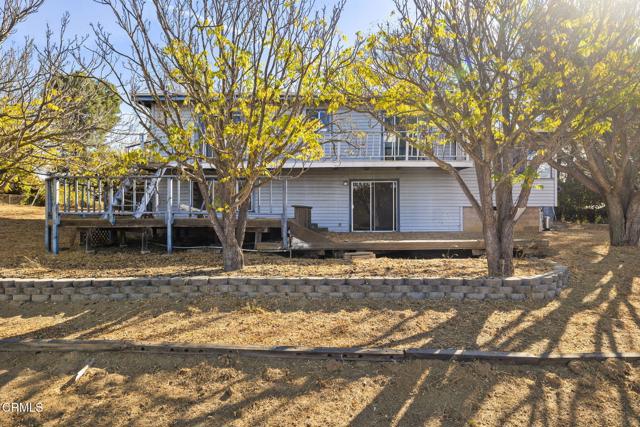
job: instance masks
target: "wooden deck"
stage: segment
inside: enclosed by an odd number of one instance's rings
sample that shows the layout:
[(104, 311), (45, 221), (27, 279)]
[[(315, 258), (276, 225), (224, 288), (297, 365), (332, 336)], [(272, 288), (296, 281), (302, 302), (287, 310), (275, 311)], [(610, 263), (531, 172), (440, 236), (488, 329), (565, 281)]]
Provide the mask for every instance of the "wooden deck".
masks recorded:
[[(372, 238), (368, 236), (363, 237), (349, 233), (341, 233), (338, 239), (334, 233), (325, 233), (316, 231), (300, 225), (294, 219), (288, 219), (288, 225), (291, 236), (291, 250), (309, 252), (335, 251), (344, 252), (359, 251), (382, 252), (438, 251), (465, 250), (480, 253), (485, 249), (484, 239), (480, 238), (469, 238), (459, 233), (434, 233), (435, 238), (409, 238), (413, 235), (420, 236), (426, 233), (395, 233), (399, 238)], [(116, 217), (113, 223), (105, 219), (94, 217), (72, 217), (64, 216), (59, 219), (59, 227), (66, 227), (80, 229), (100, 228), (105, 229), (132, 230), (148, 228), (165, 229), (168, 223), (162, 218), (142, 218), (136, 219), (128, 216)], [(544, 255), (549, 247), (548, 240), (533, 238), (514, 239), (515, 251), (537, 255)], [(276, 218), (249, 218), (246, 231), (253, 232), (265, 232), (271, 229), (281, 229), (282, 221)], [(171, 227), (178, 228), (211, 228), (209, 218), (182, 218), (176, 217)], [(271, 244), (268, 251), (272, 251), (276, 248)]]
[[(59, 227), (90, 228), (119, 229), (152, 228), (166, 228), (166, 221), (162, 218), (143, 218), (137, 219), (127, 216), (117, 217), (113, 224), (107, 219), (92, 217), (61, 217), (59, 223)], [(176, 217), (173, 222), (173, 227), (192, 228), (210, 228), (211, 224), (208, 218), (182, 218)], [(248, 229), (280, 228), (282, 222), (278, 219), (272, 218), (250, 218), (247, 224)], [(49, 220), (49, 225), (51, 225), (53, 220)]]
[[(289, 227), (293, 236), (292, 249), (299, 250), (319, 251), (323, 250), (346, 251), (394, 252), (403, 251), (429, 251), (452, 250), (467, 250), (480, 252), (485, 250), (485, 244), (483, 238), (462, 238), (460, 233), (451, 233), (451, 238), (446, 238), (447, 233), (436, 233), (440, 237), (431, 239), (412, 238), (390, 239), (362, 239), (349, 233), (341, 233), (340, 239), (336, 239), (334, 236), (308, 229), (299, 225), (294, 221), (289, 221)], [(520, 238), (522, 239), (514, 239), (514, 247), (516, 251), (532, 254), (543, 255), (549, 247), (549, 241), (542, 239)], [(404, 237), (413, 233), (403, 233)], [(425, 233), (414, 233), (418, 235)]]

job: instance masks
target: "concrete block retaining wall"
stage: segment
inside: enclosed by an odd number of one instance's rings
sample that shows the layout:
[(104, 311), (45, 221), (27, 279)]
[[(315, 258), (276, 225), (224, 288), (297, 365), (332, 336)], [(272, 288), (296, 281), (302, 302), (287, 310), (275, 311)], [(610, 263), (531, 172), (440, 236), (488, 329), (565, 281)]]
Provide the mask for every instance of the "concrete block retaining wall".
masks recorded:
[(474, 279), (456, 278), (408, 278), (386, 277), (340, 278), (311, 277), (287, 278), (227, 277), (118, 278), (54, 279), (0, 279), (0, 301), (33, 302), (97, 301), (110, 300), (132, 300), (159, 297), (196, 297), (204, 295), (232, 295), (241, 297), (280, 296), (317, 298), (378, 299), (410, 299), (414, 300), (435, 299), (474, 300), (541, 300), (555, 298), (568, 283), (570, 273), (567, 267), (558, 265), (550, 272), (535, 276), (523, 277)]

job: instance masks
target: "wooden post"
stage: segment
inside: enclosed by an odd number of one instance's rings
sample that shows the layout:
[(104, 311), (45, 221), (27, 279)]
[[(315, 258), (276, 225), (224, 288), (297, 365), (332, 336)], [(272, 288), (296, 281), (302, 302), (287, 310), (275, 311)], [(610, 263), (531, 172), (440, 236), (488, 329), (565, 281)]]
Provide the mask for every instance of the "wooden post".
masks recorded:
[(256, 202), (255, 211), (257, 214), (261, 213), (261, 186), (258, 186), (257, 191), (257, 198)]
[(65, 178), (63, 181), (63, 212), (67, 212), (67, 181)]
[(189, 181), (189, 219), (192, 215), (193, 205), (193, 180), (192, 182), (190, 178)]
[(405, 160), (408, 161), (409, 159), (409, 145), (408, 141), (405, 141)]
[(104, 212), (104, 205), (102, 187), (102, 182), (101, 178), (98, 178), (97, 183), (97, 187), (98, 211), (102, 213)]
[(45, 232), (44, 239), (45, 249), (47, 252), (51, 252), (51, 248), (50, 244), (51, 240), (50, 227), (51, 198), (51, 186), (52, 178), (47, 178), (45, 182)]
[(179, 177), (176, 182), (177, 202), (177, 210), (179, 214), (181, 210), (181, 181)]
[(74, 194), (75, 203), (74, 212), (77, 212), (78, 210), (78, 193), (79, 189), (78, 182), (78, 178), (76, 178), (74, 179), (75, 189), (75, 196)]
[(289, 247), (288, 236), (288, 226), (287, 209), (288, 181), (285, 177), (282, 182), (282, 210), (283, 208), (282, 215), (282, 224), (281, 228), (282, 232), (282, 236), (283, 248), (287, 249)]
[(52, 231), (51, 235), (52, 245), (52, 253), (57, 255), (59, 252), (59, 231), (58, 233), (59, 219), (58, 194), (59, 188), (59, 182), (57, 178), (54, 178), (52, 185), (51, 207), (52, 217)]
[(150, 184), (153, 184), (155, 188), (153, 189), (155, 197), (154, 198), (155, 202), (154, 211), (160, 211), (161, 207), (160, 206), (159, 185), (159, 184), (161, 180), (160, 178), (156, 179), (152, 179), (152, 183)]
[(115, 218), (113, 209), (114, 199), (113, 184), (113, 180), (109, 181), (108, 208), (109, 216), (109, 220), (113, 225), (115, 222)]
[(166, 231), (167, 245), (167, 253), (171, 254), (173, 251), (173, 245), (172, 214), (173, 192), (173, 179), (168, 177), (167, 182), (167, 202), (166, 223), (167, 233)]
[(137, 189), (137, 182), (136, 178), (133, 178), (132, 193), (132, 212), (135, 213), (137, 209), (137, 193), (136, 195)]

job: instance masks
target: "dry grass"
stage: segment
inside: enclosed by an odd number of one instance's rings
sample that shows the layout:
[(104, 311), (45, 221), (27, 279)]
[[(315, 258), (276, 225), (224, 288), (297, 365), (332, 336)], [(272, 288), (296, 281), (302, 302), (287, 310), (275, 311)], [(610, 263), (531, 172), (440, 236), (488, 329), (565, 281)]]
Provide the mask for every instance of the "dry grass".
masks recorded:
[[(208, 250), (177, 251), (168, 256), (161, 247), (155, 248), (153, 253), (142, 255), (134, 243), (129, 249), (111, 248), (100, 249), (97, 254), (86, 254), (83, 249), (63, 250), (57, 257), (44, 252), (43, 236), (44, 230), (43, 209), (0, 204), (0, 259), (0, 277), (98, 277), (196, 275), (223, 275), (221, 255)], [(248, 253), (246, 257), (247, 267), (239, 274), (259, 276), (347, 276), (370, 275), (415, 276), (454, 276), (479, 277), (487, 274), (484, 259), (450, 257), (445, 253), (443, 258), (431, 259), (402, 259), (380, 258), (372, 260), (358, 260), (354, 262), (337, 259), (290, 259), (285, 256)], [(548, 262), (539, 259), (527, 258), (516, 260), (516, 272), (520, 275), (530, 275), (548, 270)], [(68, 246), (72, 236), (71, 230), (62, 229), (61, 241), (63, 247)]]
[(103, 354), (97, 356), (94, 366), (72, 387), (61, 392), (61, 386), (90, 358), (88, 354), (69, 353), (53, 357), (48, 354), (26, 355), (0, 354), (2, 394), (23, 401), (42, 402), (45, 410), (39, 414), (0, 414), (0, 425), (145, 426), (409, 426), (638, 426), (640, 366), (611, 362), (601, 364), (575, 363), (571, 367), (492, 366), (482, 363), (413, 362), (400, 364), (384, 363), (297, 362), (272, 360), (168, 356)]
[[(573, 425), (640, 426), (640, 367), (636, 364), (615, 363), (574, 363), (569, 366), (490, 366), (485, 364), (419, 363), (388, 364), (214, 359), (194, 357), (100, 354), (88, 375), (68, 391), (60, 392), (59, 387), (84, 364), (90, 355), (74, 354), (0, 354), (0, 400), (44, 401), (44, 414), (18, 415), (0, 414), (0, 424), (63, 425), (360, 425), (532, 425), (558, 426)], [(640, 265), (638, 248), (610, 248), (604, 226), (575, 226), (549, 233), (554, 259), (570, 266), (574, 278), (558, 300), (541, 302), (458, 302), (318, 301), (277, 299), (249, 300), (210, 297), (197, 300), (158, 300), (112, 303), (0, 305), (0, 337), (114, 339), (203, 342), (226, 344), (416, 347), (451, 347), (540, 352), (549, 351), (640, 351)]]

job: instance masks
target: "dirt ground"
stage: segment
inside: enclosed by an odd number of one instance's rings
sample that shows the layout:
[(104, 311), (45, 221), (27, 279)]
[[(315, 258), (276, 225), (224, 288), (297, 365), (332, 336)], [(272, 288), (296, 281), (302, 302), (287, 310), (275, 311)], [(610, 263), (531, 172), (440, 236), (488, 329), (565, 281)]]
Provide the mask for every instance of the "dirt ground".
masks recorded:
[[(221, 255), (209, 250), (177, 250), (171, 255), (166, 254), (163, 247), (152, 247), (152, 254), (140, 254), (139, 244), (132, 243), (128, 249), (112, 248), (101, 249), (95, 254), (88, 254), (82, 249), (63, 250), (56, 256), (44, 252), (44, 208), (0, 204), (0, 277), (97, 277), (195, 275), (223, 275)], [(486, 275), (485, 260), (477, 258), (461, 258), (445, 252), (444, 257), (432, 259), (403, 259), (381, 258), (370, 260), (347, 261), (340, 259), (290, 259), (285, 255), (270, 255), (246, 253), (246, 268), (239, 274), (258, 276), (332, 276), (386, 275), (411, 277), (448, 276), (480, 277)], [(529, 275), (547, 271), (550, 263), (534, 258), (516, 259), (516, 274)], [(70, 229), (62, 229), (61, 236), (62, 247), (68, 246), (73, 234)]]
[[(564, 426), (569, 425), (640, 426), (640, 364), (587, 362), (547, 366), (521, 366), (434, 362), (381, 363), (217, 358), (148, 355), (21, 353), (0, 353), (0, 401), (43, 402), (45, 410), (39, 414), (12, 414), (0, 412), (0, 425), (300, 425), (377, 425)], [(459, 348), (540, 352), (640, 351), (640, 252), (639, 248), (609, 248), (606, 228), (599, 226), (571, 226), (546, 234), (551, 242), (551, 259), (569, 265), (573, 276), (570, 285), (557, 300), (537, 302), (368, 301), (208, 298), (193, 300), (159, 300), (93, 303), (0, 305), (0, 337), (39, 338), (125, 339), (255, 345), (418, 347)], [(78, 384), (60, 392), (60, 387), (93, 356), (96, 362)]]
[(300, 361), (169, 356), (103, 354), (95, 356), (95, 363), (78, 382), (66, 389), (62, 386), (93, 356), (79, 353), (22, 355), (0, 354), (0, 397), (43, 404), (42, 413), (16, 414), (0, 413), (0, 425), (91, 426), (361, 426), (638, 426), (640, 367), (623, 363), (609, 362), (600, 364), (574, 363), (569, 367), (493, 366), (483, 363), (414, 362), (398, 364), (390, 363)]

